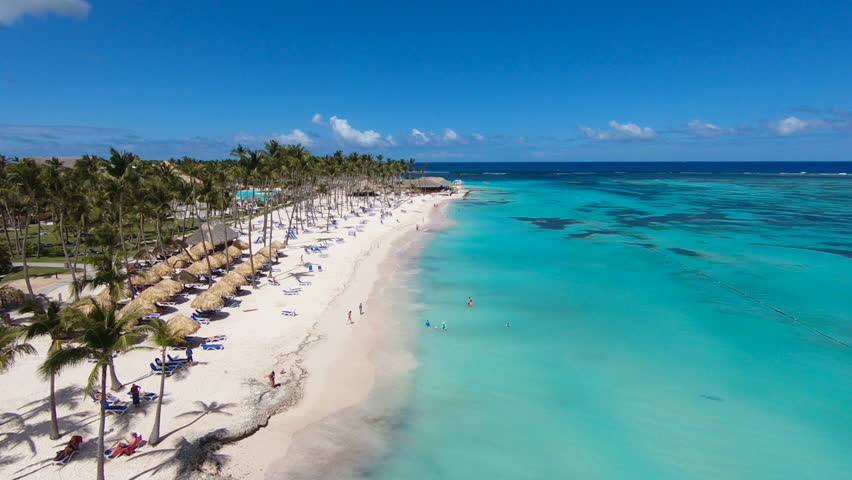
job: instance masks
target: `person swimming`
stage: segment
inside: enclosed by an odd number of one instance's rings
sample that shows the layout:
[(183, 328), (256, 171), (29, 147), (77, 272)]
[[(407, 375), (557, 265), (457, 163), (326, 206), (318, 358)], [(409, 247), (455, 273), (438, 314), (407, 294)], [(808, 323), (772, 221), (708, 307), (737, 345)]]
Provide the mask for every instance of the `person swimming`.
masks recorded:
[(507, 322), (506, 322), (505, 326), (506, 328), (510, 328), (511, 326), (511, 322), (509, 321)]
[(427, 328), (431, 327), (431, 324), (429, 320), (427, 320), (425, 324), (425, 325)]
[(442, 322), (441, 330), (444, 332), (448, 331), (447, 330), (447, 326), (446, 322)]
[(471, 297), (469, 297), (467, 302), (469, 307), (473, 307), (474, 306), (474, 302)]

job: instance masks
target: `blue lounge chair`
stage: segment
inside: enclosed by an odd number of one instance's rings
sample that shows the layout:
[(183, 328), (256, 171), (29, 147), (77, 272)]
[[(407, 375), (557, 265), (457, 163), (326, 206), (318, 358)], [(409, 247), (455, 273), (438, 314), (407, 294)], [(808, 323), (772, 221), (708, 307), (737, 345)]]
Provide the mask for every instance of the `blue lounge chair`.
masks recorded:
[[(168, 361), (165, 365), (166, 369), (176, 369), (184, 366), (187, 364), (184, 362), (176, 362)], [(162, 361), (158, 358), (157, 357), (154, 361), (155, 363), (158, 367), (162, 367), (163, 366)]]
[(220, 344), (202, 344), (201, 346), (203, 350), (207, 351), (208, 350), (222, 350), (224, 349), (224, 345)]
[(281, 311), (282, 315), (287, 316), (297, 316), (297, 314), (295, 311), (283, 310)]
[(129, 406), (122, 404), (106, 404), (105, 408), (105, 412), (116, 415), (120, 415), (124, 413), (128, 410)]
[(309, 272), (313, 272), (314, 271), (313, 266), (311, 263), (309, 266), (308, 264), (308, 270)]
[(176, 367), (174, 367), (163, 369), (157, 366), (153, 363), (150, 364), (151, 369), (154, 374), (161, 374), (165, 373), (166, 376), (171, 376), (174, 372), (176, 369)]
[(167, 357), (170, 363), (186, 363), (189, 361), (188, 358), (177, 358), (167, 354)]
[(305, 286), (309, 286), (313, 284), (310, 282), (302, 281), (302, 280), (297, 278), (297, 280), (299, 284)]
[(321, 272), (323, 272), (323, 267), (320, 265), (316, 266), (318, 267), (318, 271)]
[[(140, 399), (147, 401), (151, 401), (155, 400), (159, 397), (156, 393), (148, 392), (140, 392)], [(128, 396), (132, 397), (132, 392), (127, 391)]]
[(301, 291), (299, 290), (283, 290), (283, 293), (286, 295), (297, 295), (301, 293)]

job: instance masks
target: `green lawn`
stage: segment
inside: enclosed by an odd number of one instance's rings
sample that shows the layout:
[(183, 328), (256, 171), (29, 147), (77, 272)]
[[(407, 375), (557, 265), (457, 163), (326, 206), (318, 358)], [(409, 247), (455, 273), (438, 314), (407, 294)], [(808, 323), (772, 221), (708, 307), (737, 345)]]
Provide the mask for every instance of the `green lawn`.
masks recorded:
[[(29, 269), (30, 277), (41, 276), (52, 276), (58, 274), (70, 273), (70, 269), (47, 267), (30, 267)], [(0, 280), (0, 284), (22, 279), (24, 278), (23, 267), (14, 267), (11, 272), (5, 276)]]

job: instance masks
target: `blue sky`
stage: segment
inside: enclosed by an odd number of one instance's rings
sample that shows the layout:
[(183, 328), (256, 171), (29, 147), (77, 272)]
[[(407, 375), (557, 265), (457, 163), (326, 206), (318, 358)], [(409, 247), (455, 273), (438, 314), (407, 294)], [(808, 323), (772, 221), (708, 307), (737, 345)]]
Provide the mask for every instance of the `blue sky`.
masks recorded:
[(738, 2), (607, 2), (602, 6), (564, 2), (320, 2), (231, 2), (219, 1), (143, 2), (91, 0), (0, 0), (0, 153), (10, 156), (104, 154), (111, 145), (154, 159), (185, 155), (206, 159), (225, 157), (238, 142), (257, 148), (267, 139), (306, 144), (313, 152), (357, 151), (430, 161), (852, 160), (852, 6), (847, 2), (770, 2), (748, 5)]

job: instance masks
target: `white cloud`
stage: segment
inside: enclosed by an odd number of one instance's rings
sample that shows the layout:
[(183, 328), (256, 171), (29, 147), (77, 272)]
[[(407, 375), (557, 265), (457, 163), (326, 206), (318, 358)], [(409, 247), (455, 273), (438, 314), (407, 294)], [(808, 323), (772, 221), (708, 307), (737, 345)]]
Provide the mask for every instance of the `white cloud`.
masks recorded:
[(468, 143), (466, 139), (450, 128), (445, 128), (443, 138), (444, 143), (451, 144), (464, 144)]
[(341, 143), (346, 144), (365, 147), (381, 147), (392, 146), (396, 144), (392, 136), (387, 136), (383, 137), (380, 133), (372, 130), (361, 131), (356, 129), (351, 126), (348, 120), (332, 116), (329, 120), (329, 124), (336, 137)]
[(323, 126), (326, 124), (324, 118), (320, 113), (317, 113), (312, 117), (311, 122), (316, 125)]
[(485, 141), (485, 137), (483, 135), (474, 132), (471, 136), (472, 136), (474, 140), (478, 142), (482, 142)]
[(71, 16), (81, 18), (87, 17), (92, 6), (85, 0), (0, 0), (0, 23), (7, 25), (11, 25), (21, 17), (26, 15), (41, 16), (51, 13), (64, 16)]
[(611, 140), (648, 139), (652, 139), (657, 136), (657, 132), (650, 127), (641, 127), (634, 123), (621, 124), (613, 120), (609, 122), (610, 127), (614, 130), (595, 129), (581, 125), (578, 128), (589, 138), (602, 141)]
[(430, 136), (423, 132), (415, 128), (411, 130), (410, 139), (411, 143), (418, 145), (422, 145), (427, 144), (431, 142)]
[(811, 129), (825, 127), (827, 123), (822, 120), (817, 119), (805, 120), (800, 119), (794, 116), (790, 116), (778, 122), (770, 124), (770, 128), (776, 133), (783, 136), (787, 136)]
[(304, 146), (309, 146), (314, 143), (314, 140), (307, 134), (301, 130), (295, 129), (289, 134), (280, 134), (275, 137), (280, 143), (289, 144), (300, 144)]
[(723, 128), (711, 123), (704, 122), (700, 120), (696, 119), (689, 122), (688, 125), (689, 129), (693, 134), (705, 137), (716, 137), (726, 135), (738, 134), (737, 129), (727, 128)]

